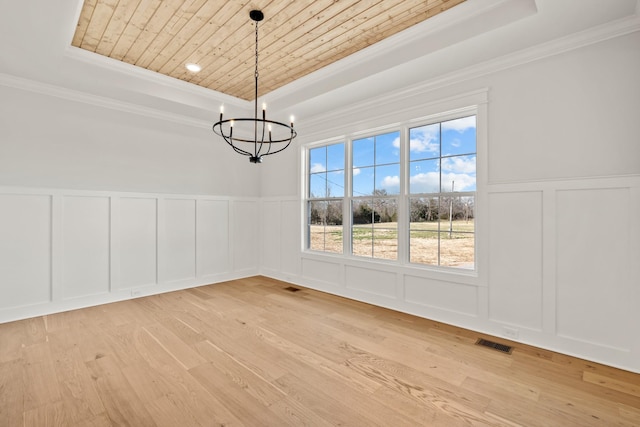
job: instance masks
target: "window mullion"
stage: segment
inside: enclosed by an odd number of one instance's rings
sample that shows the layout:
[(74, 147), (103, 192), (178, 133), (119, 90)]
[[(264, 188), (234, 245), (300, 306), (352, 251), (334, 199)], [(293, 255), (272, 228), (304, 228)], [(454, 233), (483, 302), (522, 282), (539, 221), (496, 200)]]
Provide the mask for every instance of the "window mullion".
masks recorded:
[(400, 129), (400, 188), (397, 201), (398, 205), (397, 233), (398, 245), (398, 261), (401, 263), (409, 263), (409, 257), (409, 174), (410, 170), (409, 161), (409, 148), (408, 127), (405, 126)]
[(352, 255), (352, 213), (352, 204), (353, 194), (352, 190), (353, 182), (352, 175), (353, 171), (352, 158), (352, 139), (350, 138), (345, 141), (345, 189), (343, 201), (343, 254), (348, 255)]

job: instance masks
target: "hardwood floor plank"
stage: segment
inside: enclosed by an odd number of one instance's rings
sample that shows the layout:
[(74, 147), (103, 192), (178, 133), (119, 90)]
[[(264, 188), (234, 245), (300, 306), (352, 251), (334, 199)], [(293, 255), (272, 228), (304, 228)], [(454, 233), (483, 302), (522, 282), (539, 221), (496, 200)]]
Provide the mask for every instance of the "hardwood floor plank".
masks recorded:
[(22, 369), (24, 388), (24, 408), (25, 412), (45, 405), (56, 403), (61, 399), (60, 387), (56, 375), (49, 347), (47, 343), (36, 344), (23, 348), (24, 362), (22, 365)]
[(230, 378), (221, 371), (212, 363), (206, 363), (190, 370), (190, 374), (210, 393), (219, 400), (230, 413), (240, 421), (241, 425), (256, 425), (275, 426), (282, 425), (284, 421), (274, 413), (267, 410), (267, 407), (249, 393), (246, 390), (242, 385)]
[(17, 359), (7, 362), (0, 362), (0, 426), (18, 426), (22, 424), (23, 420), (25, 390), (22, 372), (22, 366), (25, 361)]
[(163, 348), (168, 353), (187, 370), (200, 365), (206, 361), (200, 356), (186, 343), (177, 336), (160, 324), (153, 324), (144, 327), (143, 329), (153, 337)]
[[(436, 426), (579, 427), (640, 426), (640, 375), (440, 323), (303, 288), (296, 292), (285, 291), (290, 284), (259, 276), (25, 320), (0, 324), (0, 426), (208, 426), (328, 426), (332, 425), (375, 426)], [(510, 355), (474, 344), (481, 337), (515, 346)]]
[(77, 424), (83, 421), (92, 419), (99, 415), (104, 413), (105, 409), (100, 398), (97, 393), (94, 382), (82, 359), (79, 349), (76, 347), (65, 351), (57, 352), (52, 350), (52, 356), (54, 360), (54, 367), (56, 375), (59, 379), (61, 398), (64, 403), (63, 409), (67, 415), (67, 418)]
[(111, 356), (105, 356), (85, 364), (91, 373), (103, 405), (110, 420), (113, 424), (117, 425), (137, 427), (155, 426), (155, 422), (123, 373), (117, 363), (116, 359)]
[(640, 398), (640, 383), (633, 383), (626, 381), (617, 379), (612, 377), (591, 372), (583, 372), (583, 380), (586, 382), (596, 384), (606, 388), (622, 392)]

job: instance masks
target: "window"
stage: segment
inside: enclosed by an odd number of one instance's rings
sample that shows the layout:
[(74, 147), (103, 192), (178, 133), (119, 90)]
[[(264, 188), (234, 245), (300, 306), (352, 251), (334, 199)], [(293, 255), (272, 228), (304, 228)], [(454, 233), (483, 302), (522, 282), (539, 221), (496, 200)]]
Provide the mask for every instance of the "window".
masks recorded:
[(476, 184), (476, 116), (471, 116), (409, 129), (409, 261), (413, 263), (452, 267), (475, 268), (475, 234), (474, 211)]
[(308, 221), (307, 248), (313, 251), (343, 253), (354, 256), (441, 267), (475, 269), (476, 135), (476, 115), (441, 115), (447, 119), (426, 121), (419, 125), (401, 127), (369, 136), (350, 139), (343, 142), (308, 149), (307, 183), (307, 215)]
[(397, 227), (400, 166), (400, 132), (392, 132), (367, 138), (353, 140), (352, 145), (352, 168), (351, 231), (352, 251), (353, 255), (396, 260), (398, 250), (398, 231)]
[(308, 233), (309, 237), (308, 248), (313, 250), (337, 253), (343, 253), (342, 223), (343, 213), (345, 154), (343, 142), (309, 150), (309, 181), (307, 216), (308, 220)]

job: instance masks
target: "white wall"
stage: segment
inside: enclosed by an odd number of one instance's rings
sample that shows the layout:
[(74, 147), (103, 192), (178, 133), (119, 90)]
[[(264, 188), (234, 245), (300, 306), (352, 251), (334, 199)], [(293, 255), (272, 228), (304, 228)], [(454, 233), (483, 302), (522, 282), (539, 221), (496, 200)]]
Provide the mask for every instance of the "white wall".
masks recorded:
[(270, 253), (260, 264), (263, 274), (318, 289), (499, 336), (514, 337), (523, 342), (640, 372), (640, 311), (636, 305), (640, 298), (640, 226), (637, 215), (640, 210), (640, 120), (640, 33), (636, 32), (595, 43), (576, 43), (573, 48), (559, 50), (551, 46), (529, 54), (499, 59), (491, 72), (491, 63), (462, 74), (460, 80), (439, 86), (430, 81), (398, 92), (398, 96), (386, 96), (353, 105), (345, 98), (343, 106), (320, 117), (300, 131), (303, 144), (468, 105), (486, 87), (487, 101), (479, 104), (487, 120), (485, 153), (479, 147), (479, 179), (477, 224), (479, 269), (476, 277), (442, 273), (404, 265), (380, 264), (361, 259), (304, 252), (300, 242), (304, 230), (300, 187), (301, 151), (292, 150), (264, 165), (262, 172), (262, 209), (264, 221), (272, 226), (263, 230), (263, 252)]
[(260, 199), (212, 196), (201, 196), (4, 187), (0, 187), (0, 315), (0, 322), (60, 311), (244, 277), (257, 274), (259, 261), (255, 241), (244, 236), (258, 236), (258, 223), (245, 221), (248, 212), (258, 212)]
[(258, 170), (243, 158), (233, 156), (225, 143), (215, 136), (208, 125), (171, 115), (155, 115), (131, 105), (93, 98), (69, 90), (0, 75), (0, 322), (134, 297), (258, 274), (259, 260), (257, 247), (259, 224), (254, 220), (259, 208)]
[(211, 131), (211, 122), (189, 121), (183, 117), (168, 115), (150, 118), (147, 110), (130, 105), (82, 95), (73, 91), (21, 80), (0, 75), (0, 185), (76, 189), (212, 195), (259, 196), (260, 189), (255, 184), (259, 171), (245, 159), (232, 157), (228, 146)]

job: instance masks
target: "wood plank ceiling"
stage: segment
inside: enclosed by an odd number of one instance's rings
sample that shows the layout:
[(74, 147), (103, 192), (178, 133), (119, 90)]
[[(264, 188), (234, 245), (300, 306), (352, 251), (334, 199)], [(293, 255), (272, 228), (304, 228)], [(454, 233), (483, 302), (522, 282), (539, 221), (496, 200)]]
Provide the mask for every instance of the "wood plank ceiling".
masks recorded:
[[(266, 17), (259, 24), (259, 97), (440, 13), (466, 0), (283, 0), (241, 1), (201, 0), (85, 0), (71, 45), (102, 55), (243, 99), (252, 100), (254, 96), (255, 34), (254, 22), (249, 18), (249, 10), (261, 9)], [(202, 66), (202, 71), (195, 73), (186, 70), (185, 63), (194, 63)]]

